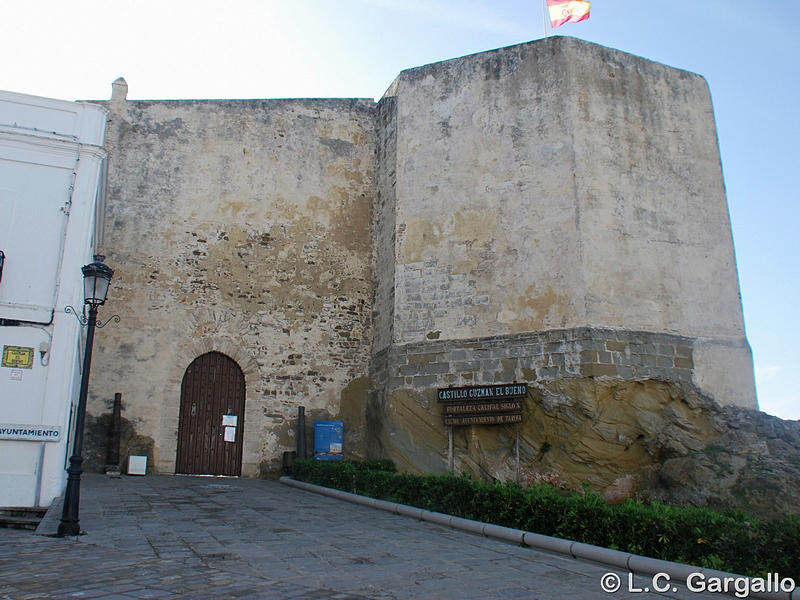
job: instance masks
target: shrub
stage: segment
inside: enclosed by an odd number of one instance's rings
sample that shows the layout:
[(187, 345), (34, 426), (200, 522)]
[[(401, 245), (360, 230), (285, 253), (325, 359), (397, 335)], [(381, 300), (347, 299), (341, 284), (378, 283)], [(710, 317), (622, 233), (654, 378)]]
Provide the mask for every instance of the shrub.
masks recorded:
[(369, 459), (362, 463), (365, 469), (370, 470), (391, 472), (393, 473), (397, 471), (396, 467), (393, 461), (389, 459)]
[(598, 495), (586, 489), (583, 493), (567, 493), (545, 483), (534, 483), (525, 489), (514, 483), (484, 483), (466, 475), (421, 476), (397, 473), (394, 464), (389, 460), (327, 462), (299, 458), (294, 462), (293, 476), (299, 480), (434, 511), (625, 551), (661, 559), (756, 576), (774, 573), (800, 581), (800, 516), (796, 515), (774, 520), (759, 520), (739, 511), (717, 511), (705, 508), (671, 506), (660, 503), (631, 500), (619, 505), (609, 505)]

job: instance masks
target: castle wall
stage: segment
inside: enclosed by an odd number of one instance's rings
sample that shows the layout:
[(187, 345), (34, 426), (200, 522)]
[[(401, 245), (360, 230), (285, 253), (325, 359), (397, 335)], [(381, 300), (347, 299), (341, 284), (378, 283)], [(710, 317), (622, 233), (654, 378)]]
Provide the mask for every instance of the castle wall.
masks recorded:
[(393, 340), (395, 291), (396, 245), (396, 215), (397, 209), (395, 188), (397, 181), (397, 109), (395, 96), (387, 96), (377, 106), (376, 149), (377, 158), (373, 233), (376, 277), (376, 286), (374, 302), (374, 327), (373, 352), (379, 352), (390, 346)]
[[(579, 405), (577, 413), (558, 417), (576, 422), (587, 417), (584, 412), (607, 409), (598, 405), (595, 379), (624, 387), (629, 382), (663, 382), (687, 391), (692, 390), (693, 339), (674, 335), (586, 327), (461, 340), (435, 340), (393, 346), (385, 358), (387, 382), (374, 425), (374, 448), (391, 457), (407, 471), (445, 473), (448, 467), (447, 428), (442, 425), (442, 404), (437, 401), (436, 389), (452, 386), (496, 384), (517, 381), (529, 382), (531, 396), (524, 403), (521, 450), (524, 468), (543, 468), (537, 458), (540, 446), (545, 443), (563, 448), (581, 442), (567, 438), (548, 418), (553, 418), (553, 406), (540, 402), (544, 390), (566, 387), (568, 391), (557, 401)], [(468, 470), (485, 477), (511, 479), (515, 476), (513, 460), (513, 429), (509, 426), (455, 427), (457, 446), (457, 471)], [(605, 437), (614, 440), (618, 432), (627, 434), (629, 423), (606, 415), (603, 420), (593, 424)], [(596, 476), (605, 486), (622, 474), (612, 470)], [(567, 461), (557, 467), (561, 473), (572, 473), (587, 468), (583, 464), (566, 467)], [(528, 423), (536, 412), (543, 410), (551, 416), (535, 424)], [(660, 419), (660, 406), (650, 419)]]
[(182, 377), (188, 364), (205, 352), (218, 351), (234, 359), (243, 370), (246, 382), (243, 475), (278, 468), (282, 451), (295, 449), (294, 419), (301, 404), (312, 419), (339, 416), (346, 410), (363, 411), (365, 386), (352, 383), (366, 374), (371, 336), (370, 323), (373, 290), (371, 220), (374, 168), (374, 103), (369, 100), (312, 100), (131, 102), (117, 89), (111, 102), (108, 141), (110, 157), (107, 226), (103, 249), (116, 272), (103, 317), (118, 313), (123, 320), (98, 334), (92, 376), (90, 414), (103, 415), (114, 392), (121, 392), (125, 418), (132, 422), (141, 446), (151, 445), (157, 471), (174, 472)]
[(469, 338), (577, 326), (584, 323), (583, 286), (580, 270), (580, 233), (572, 187), (574, 170), (569, 119), (564, 110), (563, 80), (567, 69), (566, 56), (549, 52), (539, 43), (470, 56), (402, 72), (397, 85), (398, 124), (397, 161), (397, 264), (394, 341), (398, 344), (438, 338)]
[(576, 207), (581, 220), (583, 277), (586, 282), (586, 317), (589, 322), (603, 322), (608, 326), (646, 329), (702, 336), (744, 336), (744, 328), (732, 239), (711, 99), (703, 77), (607, 48), (570, 44), (571, 65), (570, 106), (576, 173)]
[(472, 341), (527, 332), (596, 327), (689, 337), (708, 360), (694, 362), (692, 381), (722, 404), (756, 406), (750, 350), (745, 338), (737, 275), (711, 102), (703, 78), (637, 57), (569, 38), (550, 38), (536, 42), (492, 51), (402, 72), (393, 89), (397, 108), (396, 257), (393, 342), (400, 345), (440, 339)]
[[(689, 393), (722, 403), (756, 407), (750, 350), (746, 340), (710, 96), (703, 78), (578, 40), (556, 37), (403, 71), (377, 105), (370, 100), (126, 101), (120, 82), (109, 105), (109, 202), (104, 250), (116, 273), (105, 315), (119, 312), (123, 321), (98, 335), (90, 412), (99, 420), (114, 392), (120, 392), (138, 446), (151, 454), (159, 471), (172, 472), (175, 463), (181, 381), (187, 365), (204, 352), (220, 351), (237, 361), (245, 375), (244, 475), (277, 470), (282, 451), (294, 449), (296, 407), (305, 406), (310, 427), (317, 418), (344, 419), (346, 453), (392, 457), (410, 470), (443, 470), (445, 431), (434, 392), (441, 386), (526, 381), (535, 392), (524, 409), (529, 416), (537, 400), (564, 388), (564, 404), (580, 403), (599, 390), (621, 389), (618, 405), (639, 388), (669, 395), (658, 411)], [(490, 476), (507, 475), (508, 429), (468, 428), (458, 433), (463, 447), (476, 449), (467, 467)], [(531, 429), (521, 443), (523, 456), (536, 456), (538, 445), (561, 443), (556, 430), (545, 439)]]
[(694, 382), (722, 404), (756, 407), (751, 351), (746, 339), (733, 243), (711, 99), (706, 81), (700, 76), (607, 48), (570, 43), (570, 105), (575, 163), (576, 208), (581, 227), (581, 247), (587, 324), (673, 333), (696, 338)]

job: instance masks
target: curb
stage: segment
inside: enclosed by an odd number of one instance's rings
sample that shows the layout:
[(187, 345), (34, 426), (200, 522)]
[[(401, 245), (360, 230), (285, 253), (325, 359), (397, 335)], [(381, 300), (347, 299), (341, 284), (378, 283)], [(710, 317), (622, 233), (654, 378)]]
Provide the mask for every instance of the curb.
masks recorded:
[[(283, 484), (334, 498), (400, 515), (407, 516), (471, 533), (589, 561), (624, 570), (637, 575), (652, 576), (661, 573), (667, 574), (670, 581), (681, 582), (684, 586), (691, 574), (702, 574), (702, 579), (719, 578), (747, 579), (749, 583), (754, 579), (740, 575), (642, 556), (583, 543), (481, 522), (372, 498), (304, 482), (284, 476), (278, 480)], [(750, 592), (747, 597), (771, 600), (800, 600), (800, 587), (791, 592)], [(735, 588), (719, 594), (737, 595)]]

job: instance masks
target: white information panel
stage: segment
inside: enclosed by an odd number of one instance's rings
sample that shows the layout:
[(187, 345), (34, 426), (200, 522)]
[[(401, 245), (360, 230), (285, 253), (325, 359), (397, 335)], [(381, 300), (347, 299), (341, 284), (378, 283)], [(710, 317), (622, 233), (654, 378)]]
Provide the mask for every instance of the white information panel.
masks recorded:
[(5, 440), (30, 441), (57, 442), (61, 440), (61, 426), (48, 426), (39, 424), (35, 425), (17, 424), (0, 424), (0, 439)]

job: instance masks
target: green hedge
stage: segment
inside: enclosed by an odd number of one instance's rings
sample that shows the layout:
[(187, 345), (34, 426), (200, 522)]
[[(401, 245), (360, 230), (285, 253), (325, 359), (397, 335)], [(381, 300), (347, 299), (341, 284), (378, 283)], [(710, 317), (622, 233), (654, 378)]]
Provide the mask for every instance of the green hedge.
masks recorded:
[(429, 510), (662, 559), (754, 576), (776, 573), (800, 581), (800, 516), (796, 515), (769, 521), (757, 519), (739, 511), (719, 511), (703, 508), (670, 506), (655, 502), (628, 501), (618, 505), (609, 505), (593, 492), (567, 494), (551, 486), (539, 485), (524, 489), (515, 483), (485, 483), (467, 476), (421, 476), (396, 473), (392, 461), (332, 462), (298, 459), (293, 466), (293, 478), (358, 494), (396, 502)]

